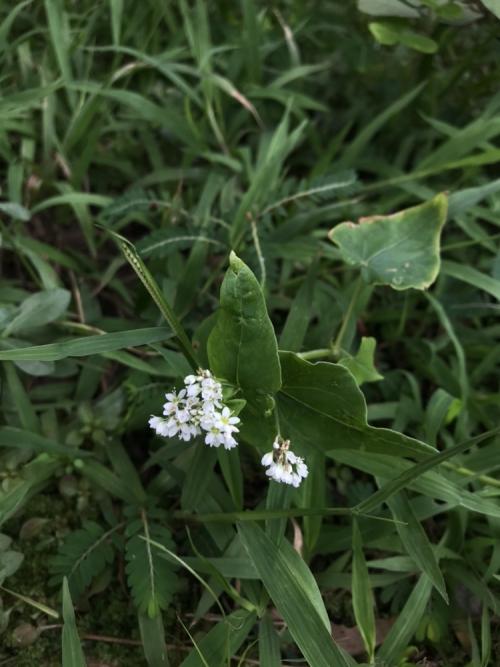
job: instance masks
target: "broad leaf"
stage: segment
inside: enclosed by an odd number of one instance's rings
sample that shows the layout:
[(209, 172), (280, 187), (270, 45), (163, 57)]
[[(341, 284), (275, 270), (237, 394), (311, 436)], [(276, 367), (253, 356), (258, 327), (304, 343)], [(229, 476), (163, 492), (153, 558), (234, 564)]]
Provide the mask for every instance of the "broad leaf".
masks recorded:
[(259, 284), (253, 273), (235, 254), (231, 252), (230, 263), (221, 288), (220, 305), (217, 322), (208, 339), (208, 353), (211, 369), (217, 376), (225, 379), (240, 387), (243, 391), (251, 396), (256, 393), (265, 394), (274, 394), (281, 387), (281, 375), (276, 338), (272, 324), (268, 316), (264, 297)]
[(273, 602), (286, 623), (289, 631), (311, 667), (345, 667), (349, 664), (341, 651), (334, 642), (331, 635), (331, 627), (318, 587), (310, 570), (288, 541), (283, 540), (279, 547), (254, 523), (240, 523), (238, 528), (242, 542)]
[(442, 193), (427, 202), (388, 216), (375, 216), (360, 219), (359, 223), (345, 222), (333, 228), (330, 233), (330, 239), (339, 246), (342, 257), (347, 263), (360, 268), (364, 280), (369, 283), (385, 285), (389, 285), (397, 290), (404, 290), (409, 288), (424, 289), (431, 285), (439, 274), (440, 262), (439, 250), (441, 231), (447, 217), (447, 197)]
[(498, 18), (500, 18), (500, 0), (480, 0), (485, 7), (489, 10)]
[(280, 352), (283, 375), (283, 385), (278, 395), (278, 407), (283, 435), (325, 450), (339, 449), (358, 450), (395, 456), (407, 456), (420, 457), (432, 454), (435, 449), (417, 440), (388, 429), (371, 427), (367, 422), (367, 411), (365, 399), (350, 372), (341, 365), (323, 362), (313, 364), (302, 359), (294, 353)]
[(47, 324), (59, 318), (66, 310), (69, 304), (71, 296), (68, 291), (60, 288), (52, 289), (34, 293), (22, 302), (17, 313), (12, 321), (4, 329), (3, 336), (6, 337), (16, 333)]

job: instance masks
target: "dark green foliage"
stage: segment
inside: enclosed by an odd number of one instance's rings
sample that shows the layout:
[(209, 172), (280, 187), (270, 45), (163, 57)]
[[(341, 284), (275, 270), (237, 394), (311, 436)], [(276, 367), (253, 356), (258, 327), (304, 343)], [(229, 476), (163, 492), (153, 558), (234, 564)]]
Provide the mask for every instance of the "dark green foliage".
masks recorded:
[(151, 618), (155, 617), (161, 610), (167, 609), (172, 600), (177, 584), (177, 577), (175, 573), (175, 566), (164, 557), (153, 543), (155, 542), (170, 550), (175, 549), (170, 532), (167, 528), (155, 522), (149, 523), (148, 517), (144, 515), (142, 519), (137, 519), (129, 523), (126, 528), (126, 534), (127, 540), (125, 550), (127, 579), (134, 602), (139, 612), (147, 615)]
[(63, 577), (67, 578), (72, 597), (77, 600), (92, 582), (94, 578), (98, 577), (108, 565), (112, 564), (115, 556), (115, 549), (111, 541), (111, 534), (113, 530), (106, 530), (94, 521), (85, 521), (82, 528), (70, 533), (61, 546), (57, 555), (52, 559), (50, 567), (53, 574), (51, 582), (55, 584), (61, 582)]
[[(0, 297), (0, 523), (7, 538), (0, 539), (0, 664), (61, 665), (59, 624), (63, 623), (63, 664), (90, 664), (210, 667), (253, 664), (274, 667), (307, 659), (311, 665), (383, 664), (389, 666), (485, 667), (499, 663), (497, 619), (499, 614), (498, 481), (500, 238), (500, 127), (498, 3), (493, 0), (399, 0), (319, 1), (163, 2), (48, 0), (0, 4), (0, 230), (2, 250)], [(151, 414), (161, 415), (164, 396), (201, 364), (224, 379), (224, 400), (241, 418), (237, 450), (208, 449), (200, 436), (188, 442), (156, 437), (146, 424)], [(259, 461), (279, 433), (310, 468), (299, 489), (270, 484)], [(114, 642), (87, 640), (85, 635), (112, 638)], [(356, 646), (355, 623), (364, 641)]]

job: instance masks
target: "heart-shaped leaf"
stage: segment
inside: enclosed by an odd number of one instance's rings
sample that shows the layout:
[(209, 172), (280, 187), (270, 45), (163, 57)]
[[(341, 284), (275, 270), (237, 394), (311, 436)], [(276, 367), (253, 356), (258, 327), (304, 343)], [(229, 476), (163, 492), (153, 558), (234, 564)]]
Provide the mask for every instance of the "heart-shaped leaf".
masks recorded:
[(387, 216), (374, 216), (360, 219), (359, 223), (345, 222), (333, 228), (328, 236), (339, 247), (342, 257), (347, 263), (360, 268), (363, 279), (368, 283), (388, 285), (397, 290), (404, 290), (409, 288), (424, 289), (430, 286), (438, 276), (440, 265), (440, 235), (447, 216), (447, 197), (442, 193), (427, 202)]
[(311, 363), (290, 352), (279, 352), (283, 375), (283, 385), (278, 395), (278, 407), (283, 435), (325, 450), (340, 449), (358, 450), (395, 456), (409, 456), (418, 458), (435, 453), (434, 449), (424, 443), (389, 429), (368, 426), (366, 402), (363, 395), (350, 372), (341, 365), (327, 362)]

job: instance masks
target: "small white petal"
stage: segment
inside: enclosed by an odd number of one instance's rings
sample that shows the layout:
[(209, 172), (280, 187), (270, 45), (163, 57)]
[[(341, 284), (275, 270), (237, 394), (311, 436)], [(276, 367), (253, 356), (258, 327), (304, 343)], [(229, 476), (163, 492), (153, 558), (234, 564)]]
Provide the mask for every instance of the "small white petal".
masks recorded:
[(262, 457), (261, 462), (262, 465), (267, 467), (273, 465), (273, 452), (268, 452)]

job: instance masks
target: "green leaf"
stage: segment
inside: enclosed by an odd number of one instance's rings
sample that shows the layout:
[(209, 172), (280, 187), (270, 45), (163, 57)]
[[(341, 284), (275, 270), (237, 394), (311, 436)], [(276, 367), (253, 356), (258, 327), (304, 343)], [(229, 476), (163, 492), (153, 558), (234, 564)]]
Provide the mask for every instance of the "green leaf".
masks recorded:
[(197, 371), (198, 365), (195, 354), (190, 341), (181, 323), (163, 294), (160, 288), (150, 272), (137, 252), (135, 246), (126, 239), (118, 234), (109, 230), (108, 232), (118, 244), (124, 256), (148, 292), (175, 335), (182, 352), (193, 369)]
[(363, 551), (362, 537), (356, 520), (354, 518), (353, 525), (352, 547), (353, 551), (352, 576), (352, 597), (355, 619), (364, 643), (365, 648), (371, 662), (373, 661), (376, 642), (376, 635), (374, 605), (374, 599), (369, 577), (368, 569), (366, 563)]
[(21, 426), (28, 431), (36, 432), (40, 432), (40, 423), (37, 415), (30, 400), (28, 393), (20, 379), (15, 367), (10, 363), (6, 363), (4, 366), (6, 378), (11, 400), (17, 412)]
[(82, 649), (78, 632), (76, 625), (75, 616), (68, 585), (67, 579), (64, 577), (62, 591), (62, 614), (63, 618), (62, 641), (62, 667), (86, 667), (86, 661)]
[(374, 358), (376, 343), (375, 338), (369, 337), (362, 337), (358, 351), (355, 356), (350, 356), (344, 357), (339, 360), (339, 364), (347, 368), (354, 377), (358, 385), (368, 382), (375, 382), (383, 379), (383, 376), (379, 374), (374, 365)]
[(369, 15), (382, 16), (394, 16), (410, 18), (418, 18), (419, 14), (417, 9), (412, 8), (403, 0), (358, 0), (357, 6), (359, 10)]
[(249, 634), (255, 622), (255, 614), (244, 610), (239, 610), (229, 615), (218, 623), (199, 641), (185, 660), (181, 663), (180, 667), (221, 667), (228, 664), (228, 658), (236, 653)]
[(61, 317), (68, 307), (71, 297), (70, 292), (64, 289), (58, 288), (43, 291), (33, 294), (23, 301), (18, 312), (14, 318), (5, 328), (2, 335), (5, 337), (33, 328), (42, 326), (51, 322)]
[(279, 637), (274, 627), (272, 619), (267, 612), (262, 618), (259, 624), (259, 663), (260, 667), (281, 667), (280, 644)]
[(464, 263), (463, 264), (453, 261), (447, 260), (442, 262), (442, 273), (455, 279), (471, 285), (476, 288), (486, 292), (498, 300), (500, 300), (500, 282), (496, 279), (488, 275), (483, 273), (475, 268)]
[(287, 625), (289, 631), (308, 663), (312, 667), (346, 667), (350, 665), (332, 639), (330, 622), (318, 587), (310, 570), (299, 555), (286, 540), (282, 541), (279, 548), (272, 541), (258, 526), (252, 523), (239, 523), (238, 530), (243, 544), (274, 604)]
[(18, 570), (24, 559), (24, 557), (22, 553), (9, 548), (11, 544), (11, 538), (4, 534), (0, 534), (0, 586), (3, 586), (4, 581)]
[(166, 609), (171, 602), (177, 583), (177, 578), (173, 564), (161, 557), (157, 549), (148, 540), (154, 540), (169, 549), (173, 549), (174, 547), (170, 531), (165, 527), (157, 523), (150, 523), (148, 518), (144, 513), (142, 518), (131, 522), (127, 527), (126, 532), (128, 539), (126, 546), (126, 570), (127, 578), (135, 604), (140, 613), (146, 614), (151, 618), (156, 617), (162, 609)]
[(114, 560), (114, 550), (109, 541), (110, 535), (116, 531), (116, 527), (106, 531), (100, 525), (93, 521), (85, 521), (81, 529), (69, 533), (60, 548), (58, 554), (51, 559), (50, 568), (53, 575), (51, 582), (58, 583), (63, 579), (69, 584), (72, 597), (78, 600), (94, 579), (102, 573)]
[(145, 658), (149, 667), (169, 667), (169, 661), (165, 641), (165, 636), (163, 623), (161, 613), (152, 618), (148, 615), (140, 612), (138, 616), (140, 632)]
[(377, 42), (383, 45), (392, 46), (398, 43), (399, 41), (398, 33), (391, 24), (384, 22), (370, 22), (368, 26), (370, 31)]
[(70, 357), (79, 357), (105, 353), (130, 347), (135, 347), (165, 340), (172, 336), (166, 327), (152, 327), (147, 328), (94, 335), (43, 345), (26, 347), (4, 350), (0, 350), (0, 360), (14, 360), (56, 361)]
[(61, 462), (52, 458), (43, 452), (29, 463), (23, 467), (19, 476), (9, 480), (9, 482), (4, 488), (0, 488), (0, 526), (20, 509), (27, 500), (36, 492), (41, 490), (55, 475), (60, 470), (62, 466)]
[(447, 195), (440, 194), (423, 204), (386, 216), (376, 216), (360, 219), (359, 223), (344, 222), (330, 230), (330, 239), (339, 246), (342, 257), (348, 264), (359, 267), (365, 282), (382, 285), (389, 285), (398, 291), (410, 288), (425, 289), (433, 283), (439, 272), (440, 262), (439, 251), (441, 230), (445, 222), (447, 213)]
[(314, 288), (317, 283), (317, 264), (312, 264), (307, 274), (306, 278), (297, 292), (294, 300), (291, 306), (280, 337), (279, 342), (280, 349), (297, 352), (301, 349), (312, 314)]
[[(435, 453), (424, 460), (412, 466), (399, 475), (388, 482), (376, 492), (360, 503), (355, 508), (357, 511), (367, 513), (372, 511), (400, 490), (408, 486), (424, 473), (441, 464), (453, 457), (466, 451), (483, 440), (490, 438), (498, 434), (500, 428), (498, 428), (466, 440), (443, 451)], [(489, 500), (478, 495), (478, 500), (482, 500), (486, 506)], [(479, 502), (477, 511), (481, 511)], [(444, 477), (443, 484), (447, 481)], [(498, 514), (498, 505), (496, 509)]]
[(367, 422), (367, 412), (365, 399), (350, 372), (341, 365), (325, 362), (313, 364), (302, 359), (294, 353), (281, 352), (280, 356), (283, 374), (283, 385), (278, 395), (278, 407), (283, 434), (287, 437), (325, 450), (338, 449), (358, 450), (397, 456), (427, 456), (435, 452), (433, 448), (419, 441), (389, 429), (370, 427)]
[(425, 612), (432, 590), (432, 584), (425, 574), (421, 576), (394, 624), (390, 630), (377, 654), (377, 658), (383, 663), (390, 665), (397, 663), (403, 652), (408, 646), (410, 641), (417, 629)]
[(396, 528), (406, 551), (418, 566), (420, 570), (428, 576), (433, 585), (448, 604), (448, 597), (445, 582), (432, 546), (421, 524), (418, 520), (405, 492), (401, 491), (386, 501), (396, 522)]
[(0, 202), (0, 212), (1, 212), (13, 218), (26, 222), (30, 220), (31, 216), (30, 212), (26, 208), (19, 204), (14, 202)]
[(500, 19), (500, 0), (480, 0), (485, 7), (490, 11), (498, 18)]
[(221, 288), (220, 307), (216, 324), (208, 338), (208, 353), (211, 369), (218, 377), (226, 379), (239, 387), (251, 396), (255, 394), (273, 394), (281, 387), (281, 373), (276, 338), (273, 327), (268, 315), (263, 294), (259, 284), (251, 270), (232, 252), (230, 256), (230, 265), (227, 271)]
[(369, 23), (369, 29), (373, 36), (381, 45), (392, 46), (399, 44), (406, 46), (420, 52), (428, 54), (435, 53), (438, 49), (438, 45), (436, 41), (424, 35), (422, 35), (408, 28), (406, 23), (397, 21), (378, 21)]

